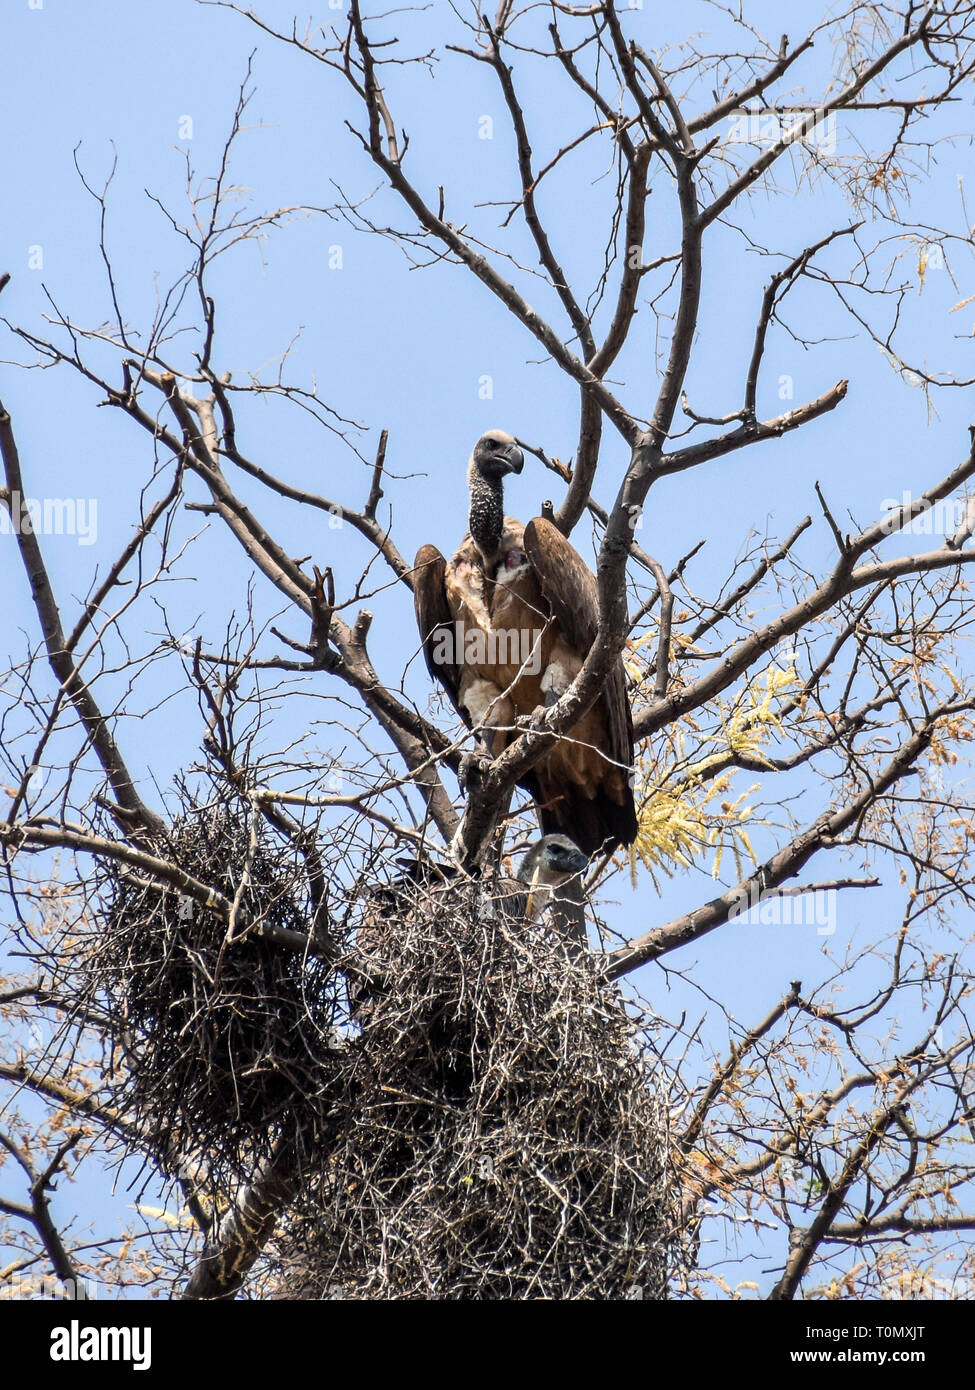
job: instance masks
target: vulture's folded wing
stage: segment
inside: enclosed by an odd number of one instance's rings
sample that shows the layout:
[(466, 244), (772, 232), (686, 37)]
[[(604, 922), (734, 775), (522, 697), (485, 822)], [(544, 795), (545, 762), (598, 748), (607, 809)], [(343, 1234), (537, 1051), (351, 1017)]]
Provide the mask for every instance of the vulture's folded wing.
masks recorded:
[[(524, 531), (524, 548), (545, 598), (549, 604), (565, 640), (584, 659), (596, 638), (598, 627), (598, 591), (595, 577), (570, 542), (556, 526), (542, 516), (530, 521)], [(608, 674), (599, 699), (605, 714), (610, 746), (606, 751), (613, 760), (628, 769), (633, 763), (632, 717), (626, 692), (625, 672), (621, 661), (617, 661)]]
[(455, 708), (470, 728), (470, 719), (460, 702), (460, 670), (456, 662), (454, 617), (449, 608), (445, 584), (446, 560), (435, 546), (427, 544), (418, 550), (414, 563), (414, 602), (417, 622), (427, 667), (432, 677), (445, 688)]

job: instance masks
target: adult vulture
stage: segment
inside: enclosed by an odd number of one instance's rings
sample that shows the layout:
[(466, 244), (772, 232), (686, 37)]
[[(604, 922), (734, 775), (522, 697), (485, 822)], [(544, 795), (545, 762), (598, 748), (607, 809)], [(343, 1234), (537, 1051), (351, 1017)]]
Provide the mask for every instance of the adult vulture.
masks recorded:
[[(558, 528), (541, 516), (524, 525), (504, 515), (503, 478), (522, 471), (524, 456), (513, 438), (501, 430), (490, 430), (477, 441), (467, 469), (470, 495), (469, 532), (449, 562), (434, 545), (422, 546), (415, 560), (415, 608), (427, 665), (469, 727), (478, 727), (488, 753), (495, 758), (515, 735), (515, 720), (557, 700), (577, 675), (598, 631), (598, 596), (594, 575)], [(633, 735), (622, 661), (615, 664), (592, 708), (548, 749), (519, 783), (535, 799), (543, 833), (567, 834), (587, 856), (631, 843), (638, 829), (632, 790)]]

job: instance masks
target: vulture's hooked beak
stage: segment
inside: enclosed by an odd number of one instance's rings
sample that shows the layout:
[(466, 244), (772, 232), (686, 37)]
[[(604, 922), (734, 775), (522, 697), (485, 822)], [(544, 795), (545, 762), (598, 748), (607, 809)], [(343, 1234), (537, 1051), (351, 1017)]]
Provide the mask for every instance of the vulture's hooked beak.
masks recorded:
[(513, 443), (505, 447), (504, 451), (499, 451), (499, 456), (504, 458), (506, 462), (508, 471), (514, 473), (521, 474), (524, 464), (524, 455), (520, 447), (517, 444)]
[(564, 862), (569, 873), (574, 874), (582, 873), (588, 866), (589, 860), (580, 850), (576, 849), (571, 852), (566, 852)]

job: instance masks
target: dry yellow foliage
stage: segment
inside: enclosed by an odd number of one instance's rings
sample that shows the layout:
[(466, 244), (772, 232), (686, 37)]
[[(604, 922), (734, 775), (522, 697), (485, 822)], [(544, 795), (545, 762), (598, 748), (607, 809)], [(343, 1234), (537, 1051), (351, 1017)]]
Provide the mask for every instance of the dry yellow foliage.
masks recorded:
[(689, 868), (713, 851), (710, 872), (717, 878), (725, 852), (732, 853), (739, 878), (742, 874), (744, 858), (757, 862), (746, 827), (754, 814), (750, 799), (761, 785), (757, 782), (735, 795), (732, 785), (740, 769), (716, 772), (732, 754), (770, 765), (765, 750), (771, 737), (784, 732), (779, 710), (798, 685), (794, 668), (772, 664), (760, 678), (739, 690), (728, 705), (719, 698), (710, 709), (717, 717), (717, 728), (701, 737), (695, 725), (670, 729), (663, 744), (636, 761), (640, 778), (638, 798), (638, 833), (630, 852), (633, 866), (638, 856), (653, 874), (658, 868), (670, 877), (678, 869)]

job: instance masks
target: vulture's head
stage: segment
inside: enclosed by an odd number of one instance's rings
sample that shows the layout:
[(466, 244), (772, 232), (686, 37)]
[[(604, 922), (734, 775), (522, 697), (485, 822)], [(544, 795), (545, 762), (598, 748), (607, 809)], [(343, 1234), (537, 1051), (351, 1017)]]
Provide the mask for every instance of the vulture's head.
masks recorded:
[(588, 859), (568, 836), (556, 833), (545, 835), (530, 847), (519, 868), (517, 878), (528, 887), (527, 916), (537, 918), (547, 907), (555, 891), (574, 876), (582, 873), (588, 865)]
[(510, 473), (520, 473), (524, 465), (524, 454), (512, 436), (501, 430), (493, 429), (483, 434), (476, 443), (469, 462), (469, 475), (476, 472), (488, 482), (497, 483)]

